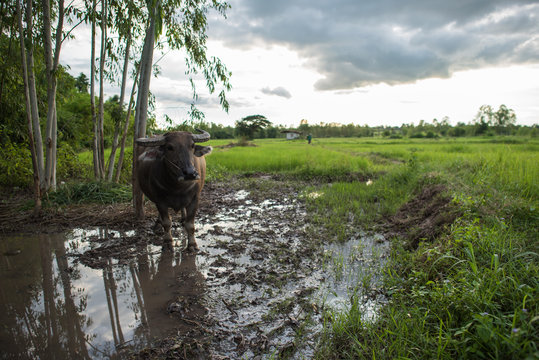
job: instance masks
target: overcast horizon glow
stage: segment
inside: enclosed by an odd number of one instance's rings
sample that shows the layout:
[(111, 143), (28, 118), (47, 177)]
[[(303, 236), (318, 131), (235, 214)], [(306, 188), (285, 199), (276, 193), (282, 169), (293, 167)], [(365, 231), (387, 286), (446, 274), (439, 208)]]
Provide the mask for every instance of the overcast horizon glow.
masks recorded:
[[(395, 0), (383, 0), (375, 3), (350, 0), (339, 0), (334, 2), (295, 0), (278, 0), (270, 2), (232, 0), (227, 20), (210, 15), (208, 54), (219, 57), (232, 73), (232, 91), (226, 95), (231, 105), (229, 114), (220, 109), (217, 93), (210, 95), (202, 82), (197, 82), (198, 99), (197, 105), (206, 115), (206, 121), (228, 125), (248, 115), (261, 114), (277, 125), (297, 127), (302, 119), (307, 119), (309, 124), (332, 123), (398, 126), (404, 123), (439, 120), (446, 116), (452, 124), (472, 121), (480, 106), (488, 103), (496, 109), (502, 104), (514, 110), (520, 125), (539, 124), (539, 3), (535, 1), (433, 1), (427, 0), (405, 3)], [(177, 125), (186, 119), (192, 98), (190, 83), (184, 72), (184, 58), (182, 52), (170, 52), (160, 61), (161, 73), (158, 78), (152, 78), (151, 89), (156, 99), (156, 115), (161, 126), (166, 113)], [(76, 76), (81, 72), (89, 73), (89, 37), (87, 29), (79, 29), (76, 40), (65, 43), (60, 61), (71, 66), (70, 74)], [(106, 91), (108, 96), (118, 93), (117, 87), (109, 86)]]

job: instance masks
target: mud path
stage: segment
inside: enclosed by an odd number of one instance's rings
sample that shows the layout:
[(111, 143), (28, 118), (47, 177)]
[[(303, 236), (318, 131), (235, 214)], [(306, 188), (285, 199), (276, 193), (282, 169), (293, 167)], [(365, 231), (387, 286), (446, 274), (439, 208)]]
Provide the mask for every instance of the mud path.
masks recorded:
[[(5, 295), (2, 304), (8, 309), (1, 320), (17, 328), (17, 335), (1, 334), (0, 341), (16, 343), (40, 343), (51, 354), (25, 350), (25, 355), (47, 358), (78, 355), (82, 358), (133, 358), (217, 359), (266, 358), (277, 355), (287, 358), (311, 358), (322, 328), (322, 312), (327, 309), (346, 307), (351, 295), (363, 298), (365, 317), (372, 317), (384, 299), (377, 288), (379, 269), (383, 265), (388, 246), (381, 236), (366, 236), (359, 232), (343, 244), (329, 244), (309, 221), (301, 192), (302, 186), (269, 179), (258, 179), (208, 185), (205, 189), (196, 224), (196, 236), (201, 251), (196, 254), (181, 253), (180, 249), (185, 237), (176, 216), (173, 222), (173, 235), (177, 241), (173, 249), (162, 249), (161, 234), (152, 232), (155, 212), (148, 203), (149, 217), (132, 228), (129, 213), (114, 212), (116, 222), (104, 227), (97, 224), (76, 222), (77, 229), (51, 235), (40, 235), (35, 240), (16, 236), (2, 242), (5, 255), (1, 278), (9, 279), (3, 288), (18, 288), (28, 255), (40, 264), (25, 281), (36, 289), (20, 298)], [(37, 337), (22, 320), (30, 312), (43, 317), (36, 326), (51, 336)], [(68, 333), (66, 344), (54, 337), (54, 331)], [(21, 356), (20, 348), (10, 346), (10, 353)], [(45, 280), (36, 282), (36, 273)], [(63, 317), (72, 321), (64, 326)], [(27, 304), (18, 309), (15, 303)], [(30, 251), (37, 246), (38, 253)]]

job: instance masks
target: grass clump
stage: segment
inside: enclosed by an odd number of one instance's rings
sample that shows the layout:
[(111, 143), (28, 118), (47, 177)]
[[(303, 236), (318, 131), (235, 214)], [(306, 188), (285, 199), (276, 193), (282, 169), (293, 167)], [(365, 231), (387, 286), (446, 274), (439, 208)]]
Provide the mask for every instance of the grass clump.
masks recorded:
[(59, 186), (57, 190), (48, 196), (48, 200), (51, 204), (58, 205), (89, 203), (96, 203), (107, 204), (125, 202), (131, 201), (132, 195), (132, 191), (130, 186), (107, 182), (92, 181), (88, 182), (79, 182), (67, 183)]
[[(405, 202), (417, 187), (421, 179), (420, 173), (413, 163), (395, 166), (388, 172), (372, 180), (363, 181), (337, 182), (310, 188), (305, 192), (309, 209), (314, 215), (314, 221), (327, 230), (329, 234), (333, 234), (333, 240), (343, 241), (350, 236), (349, 231), (355, 232), (358, 228), (365, 229), (372, 228), (377, 222), (395, 212), (397, 208)], [(314, 197), (310, 194), (319, 194)]]

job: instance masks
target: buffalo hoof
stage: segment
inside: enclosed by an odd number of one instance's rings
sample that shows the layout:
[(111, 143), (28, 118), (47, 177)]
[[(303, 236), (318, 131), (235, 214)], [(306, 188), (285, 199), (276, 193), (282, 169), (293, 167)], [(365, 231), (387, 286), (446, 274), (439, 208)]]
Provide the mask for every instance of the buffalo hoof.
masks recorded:
[(163, 228), (161, 223), (158, 219), (154, 224), (152, 228), (155, 233), (162, 232), (163, 230)]
[(199, 250), (199, 248), (197, 244), (188, 244), (187, 248), (187, 252), (192, 253), (197, 253)]

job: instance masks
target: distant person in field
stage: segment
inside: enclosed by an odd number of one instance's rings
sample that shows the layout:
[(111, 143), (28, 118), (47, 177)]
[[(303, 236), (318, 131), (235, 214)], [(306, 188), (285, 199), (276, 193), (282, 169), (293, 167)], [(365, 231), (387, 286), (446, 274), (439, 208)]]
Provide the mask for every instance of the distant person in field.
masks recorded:
[(312, 135), (310, 134), (309, 133), (307, 137), (308, 143), (309, 144), (311, 144), (312, 139)]

